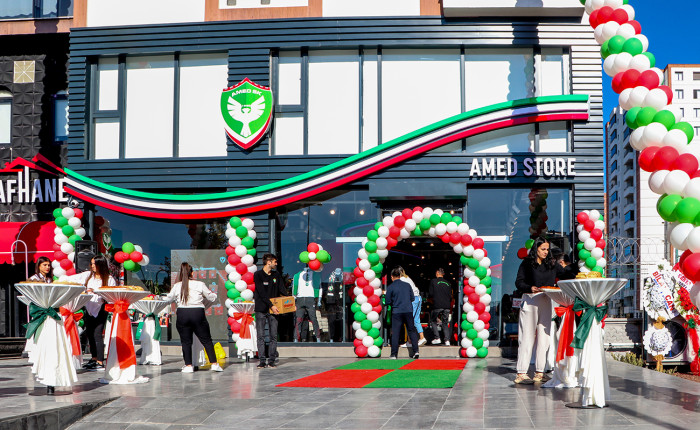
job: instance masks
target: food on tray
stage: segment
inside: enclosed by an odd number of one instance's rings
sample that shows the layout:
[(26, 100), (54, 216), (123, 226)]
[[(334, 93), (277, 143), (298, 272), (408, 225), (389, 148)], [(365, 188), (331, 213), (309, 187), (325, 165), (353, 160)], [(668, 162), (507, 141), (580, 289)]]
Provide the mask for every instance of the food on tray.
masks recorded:
[(592, 271), (590, 272), (586, 272), (588, 273), (581, 272), (576, 275), (576, 279), (598, 279), (603, 277), (601, 273), (599, 272)]
[(143, 287), (137, 286), (123, 285), (125, 286), (104, 286), (97, 289), (103, 290), (101, 289), (108, 290), (121, 290), (140, 291), (144, 291)]
[(560, 288), (555, 286), (542, 286), (541, 289), (546, 290), (560, 290)]

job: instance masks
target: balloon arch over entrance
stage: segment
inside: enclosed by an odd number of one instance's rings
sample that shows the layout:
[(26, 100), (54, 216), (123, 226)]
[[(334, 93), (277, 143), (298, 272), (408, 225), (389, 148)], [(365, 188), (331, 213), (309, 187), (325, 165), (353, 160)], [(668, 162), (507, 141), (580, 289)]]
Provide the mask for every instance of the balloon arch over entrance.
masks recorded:
[(373, 229), (369, 231), (358, 253), (357, 265), (353, 272), (356, 278), (353, 294), (355, 298), (351, 308), (354, 315), (353, 327), (355, 331), (354, 350), (358, 357), (379, 357), (384, 340), (381, 338), (382, 286), (380, 278), (384, 268), (383, 264), (390, 250), (402, 240), (411, 237), (434, 237), (450, 245), (456, 253), (460, 255), (460, 261), (464, 268), (464, 297), (462, 307), (462, 334), (460, 355), (464, 357), (484, 357), (488, 355), (491, 290), (491, 262), (484, 247), (484, 241), (459, 217), (439, 209), (415, 207), (398, 211), (376, 223)]

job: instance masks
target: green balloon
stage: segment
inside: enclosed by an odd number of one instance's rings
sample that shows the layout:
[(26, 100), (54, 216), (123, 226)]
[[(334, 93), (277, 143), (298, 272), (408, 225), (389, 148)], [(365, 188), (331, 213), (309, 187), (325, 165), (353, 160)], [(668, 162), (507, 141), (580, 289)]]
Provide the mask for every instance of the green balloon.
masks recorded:
[(241, 303), (245, 301), (242, 297), (241, 298), (240, 296), (235, 299), (233, 299), (233, 302), (236, 303)]
[(427, 218), (425, 218), (421, 220), (418, 226), (423, 231), (428, 231), (431, 227), (431, 223), (429, 219)]
[(588, 257), (585, 261), (585, 265), (590, 269), (594, 268), (596, 266), (597, 262), (597, 260), (593, 257)]
[(467, 257), (462, 254), (460, 257), (460, 263), (465, 266), (467, 265), (469, 260), (468, 257)]
[(482, 347), (483, 345), (483, 339), (482, 339), (478, 337), (472, 340), (472, 345), (477, 349)]
[(599, 266), (595, 266), (592, 270), (592, 271), (600, 273), (603, 275), (604, 275), (604, 268), (603, 268)]
[(369, 331), (372, 327), (372, 322), (366, 319), (360, 323), (361, 328), (366, 331)]
[(489, 287), (490, 287), (492, 282), (492, 278), (489, 276), (487, 276), (481, 280), (481, 284), (488, 288), (486, 289), (489, 290), (488, 286)]
[(643, 107), (639, 112), (636, 118), (637, 127), (646, 126), (653, 122), (654, 118), (657, 113), (656, 109), (652, 107)]
[(228, 290), (235, 288), (235, 283), (229, 280), (228, 279), (225, 283), (225, 288)]
[(412, 231), (410, 232), (412, 236), (420, 236), (424, 233), (420, 230), (422, 229), (418, 226), (416, 226), (416, 228)]
[(607, 43), (607, 48), (609, 53), (614, 54), (618, 54), (622, 52), (624, 48), (626, 40), (623, 36), (617, 35), (609, 39)]
[(659, 199), (657, 203), (657, 211), (661, 217), (665, 220), (669, 222), (675, 222), (677, 219), (675, 212), (677, 206), (683, 198), (679, 195), (673, 194), (669, 195), (663, 194)]
[(379, 222), (376, 222), (374, 226), (374, 230), (377, 230), (384, 225), (382, 221), (377, 221)]
[(63, 227), (67, 225), (68, 225), (68, 221), (65, 217), (61, 216), (57, 218), (56, 217), (55, 223), (57, 226), (62, 228)]
[(452, 216), (449, 212), (445, 212), (441, 215), (440, 220), (443, 224), (446, 224), (452, 221)]
[(130, 260), (126, 260), (123, 264), (124, 269), (128, 271), (133, 271), (136, 265), (136, 264), (134, 261)]
[(351, 306), (351, 311), (353, 314), (361, 310), (361, 306), (358, 303), (354, 302)]
[(372, 241), (368, 241), (365, 245), (364, 247), (365, 249), (368, 253), (372, 253), (376, 252), (378, 248), (376, 242)]
[(74, 234), (74, 229), (73, 227), (69, 225), (66, 225), (61, 228), (62, 233), (67, 236), (70, 236)]
[(625, 115), (625, 120), (626, 124), (629, 128), (634, 129), (638, 128), (637, 121), (637, 116), (641, 110), (643, 108), (636, 106), (630, 109)]
[(372, 253), (368, 255), (368, 261), (369, 261), (371, 265), (375, 265), (380, 262), (380, 256), (376, 253)]
[(530, 249), (533, 245), (534, 244), (534, 240), (532, 239), (528, 239), (525, 243), (525, 247), (526, 249)]
[(241, 226), (242, 225), (242, 221), (239, 217), (235, 216), (229, 220), (229, 225), (233, 228), (235, 229)]
[(62, 217), (62, 210), (61, 208), (57, 208), (53, 210), (52, 214), (55, 219)]
[(322, 263), (327, 263), (331, 261), (331, 257), (327, 250), (320, 250), (316, 255), (318, 260)]
[(242, 239), (241, 244), (247, 248), (248, 249), (252, 249), (254, 246), (254, 240), (252, 237), (248, 236)]
[(378, 232), (375, 230), (369, 230), (366, 236), (367, 237), (369, 241), (376, 241), (379, 237)]
[(648, 52), (644, 52), (641, 54), (647, 56), (650, 62), (650, 67), (655, 67), (655, 63), (656, 63), (655, 57), (652, 53), (647, 51)]
[(122, 252), (129, 254), (135, 251), (135, 247), (133, 243), (129, 242), (125, 242), (122, 246)]
[(369, 336), (375, 339), (379, 337), (380, 333), (379, 329), (377, 328), (372, 327), (368, 332), (368, 336)]
[(486, 290), (486, 294), (489, 294), (489, 296), (492, 292), (492, 288), (490, 287), (489, 286)]
[[(468, 321), (465, 319), (461, 322), (461, 329), (465, 331), (469, 329), (468, 325), (467, 327)], [(464, 318), (465, 318), (466, 318), (466, 314), (463, 314)]]
[(668, 131), (675, 125), (675, 115), (671, 112), (667, 110), (660, 110), (654, 117), (652, 121), (660, 123), (665, 126)]
[(644, 50), (642, 42), (638, 39), (633, 37), (626, 40), (621, 50), (630, 54), (633, 56), (641, 54)]
[(74, 234), (69, 237), (69, 243), (71, 243), (74, 247), (76, 242), (82, 240), (82, 239), (79, 235), (75, 234)]
[(137, 272), (139, 271), (141, 267), (139, 263), (134, 263), (134, 269), (133, 267), (132, 272)]
[(237, 236), (242, 239), (248, 236), (248, 229), (245, 227), (241, 225), (235, 229), (236, 235)]
[(461, 316), (461, 318), (463, 321), (466, 320), (466, 313), (462, 313)]
[(257, 253), (256, 249), (254, 248), (247, 250), (247, 254), (252, 256), (255, 257), (256, 257)]
[(354, 313), (354, 320), (361, 323), (362, 321), (366, 320), (366, 316), (361, 310), (359, 311)]
[(452, 221), (454, 222), (458, 225), (462, 223), (463, 223), (463, 221), (461, 217), (457, 216), (453, 216)]
[(580, 251), (582, 248), (583, 250), (584, 244), (583, 242), (579, 242), (578, 244), (577, 242), (577, 249)]
[(481, 346), (483, 347), (478, 348), (477, 352), (477, 356), (480, 358), (485, 358), (488, 354), (488, 348)]
[(436, 214), (432, 214), (429, 218), (430, 223), (434, 226), (440, 223), (441, 218), (440, 216)]
[(606, 58), (611, 54), (609, 50), (609, 41), (610, 40), (606, 41), (601, 45), (600, 54), (601, 52), (601, 56), (604, 60)]
[(302, 263), (307, 264), (310, 260), (308, 251), (304, 251), (300, 253), (299, 258), (299, 259)]
[(695, 219), (700, 213), (700, 200), (693, 197), (686, 197), (681, 200), (678, 204), (675, 211), (679, 223), (692, 223)]
[(487, 269), (484, 267), (479, 266), (475, 271), (476, 276), (480, 278), (478, 279), (482, 279), (487, 276)]
[(380, 349), (383, 345), (383, 340), (381, 336), (378, 336), (374, 338), (374, 345), (380, 347)]
[(378, 274), (381, 274), (383, 270), (383, 265), (380, 263), (377, 264), (371, 267), (371, 270)]
[(470, 328), (472, 329), (467, 330), (467, 337), (472, 340), (478, 337), (478, 333), (476, 329)]
[(694, 130), (692, 126), (688, 123), (686, 122), (678, 122), (671, 127), (671, 129), (678, 129), (684, 132), (688, 138), (688, 142), (692, 141), (694, 137)]
[(586, 249), (581, 249), (578, 254), (580, 260), (585, 260), (591, 257), (591, 252)]
[(227, 291), (227, 297), (232, 300), (235, 300), (236, 298), (240, 297), (240, 293), (237, 289), (233, 288)]
[(469, 258), (468, 265), (469, 268), (473, 270), (476, 270), (479, 266), (479, 261), (474, 258)]

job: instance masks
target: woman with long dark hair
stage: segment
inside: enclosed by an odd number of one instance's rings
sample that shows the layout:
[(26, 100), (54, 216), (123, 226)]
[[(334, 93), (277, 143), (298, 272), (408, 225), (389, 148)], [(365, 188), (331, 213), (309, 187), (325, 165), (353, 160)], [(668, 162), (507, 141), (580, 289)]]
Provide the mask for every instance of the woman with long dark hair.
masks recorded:
[(36, 263), (35, 270), (35, 274), (30, 277), (29, 280), (38, 282), (47, 283), (51, 283), (53, 280), (53, 269), (51, 264), (51, 260), (47, 257), (43, 256), (38, 258)]
[[(552, 313), (552, 306), (551, 299), (542, 293), (542, 286), (554, 286), (557, 278), (569, 278), (575, 274), (576, 269), (575, 265), (563, 267), (556, 262), (550, 251), (550, 243), (545, 237), (537, 237), (527, 257), (522, 261), (517, 274), (515, 283), (518, 291), (522, 293), (522, 301), (519, 318), (518, 342), (519, 341), (516, 384), (524, 384), (545, 381), (544, 370), (546, 364)], [(531, 379), (527, 374), (530, 364), (535, 337), (537, 338), (535, 368), (535, 376)]]
[(192, 365), (192, 355), (193, 333), (202, 344), (211, 363), (211, 370), (220, 372), (224, 371), (216, 361), (216, 356), (208, 322), (205, 313), (205, 300), (216, 301), (217, 295), (209, 290), (205, 284), (192, 278), (193, 268), (186, 262), (182, 262), (177, 281), (168, 295), (167, 300), (177, 303), (176, 320), (176, 327), (180, 336), (185, 365), (182, 369), (182, 373), (191, 373), (195, 370)]
[[(104, 329), (108, 314), (105, 308), (105, 302), (100, 296), (94, 295), (89, 302), (85, 303), (86, 312), (84, 316), (86, 334), (90, 348), (91, 359), (82, 367), (89, 370), (104, 370)], [(66, 280), (80, 283), (84, 285), (88, 294), (99, 288), (105, 286), (116, 286), (116, 280), (110, 275), (108, 259), (101, 255), (97, 255), (91, 261), (91, 270), (74, 275), (61, 277), (61, 280)]]

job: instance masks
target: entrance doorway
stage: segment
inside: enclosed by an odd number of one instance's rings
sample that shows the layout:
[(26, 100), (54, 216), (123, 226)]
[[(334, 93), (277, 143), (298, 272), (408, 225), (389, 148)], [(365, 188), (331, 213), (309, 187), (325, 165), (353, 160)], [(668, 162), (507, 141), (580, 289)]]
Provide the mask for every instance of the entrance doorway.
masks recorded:
[[(399, 242), (389, 253), (384, 265), (388, 274), (395, 266), (401, 266), (420, 291), (422, 302), (420, 319), (427, 342), (430, 344), (434, 338), (433, 333), (429, 326), (432, 303), (428, 294), (430, 282), (435, 277), (436, 269), (441, 268), (445, 271), (444, 278), (452, 285), (454, 302), (451, 311), (451, 321), (453, 338), (449, 339), (452, 345), (456, 344), (454, 337), (459, 331), (455, 327), (455, 323), (460, 320), (459, 307), (461, 305), (460, 288), (462, 278), (459, 255), (455, 253), (451, 246), (436, 238), (424, 238), (412, 237)], [(444, 334), (440, 333), (444, 341)]]

